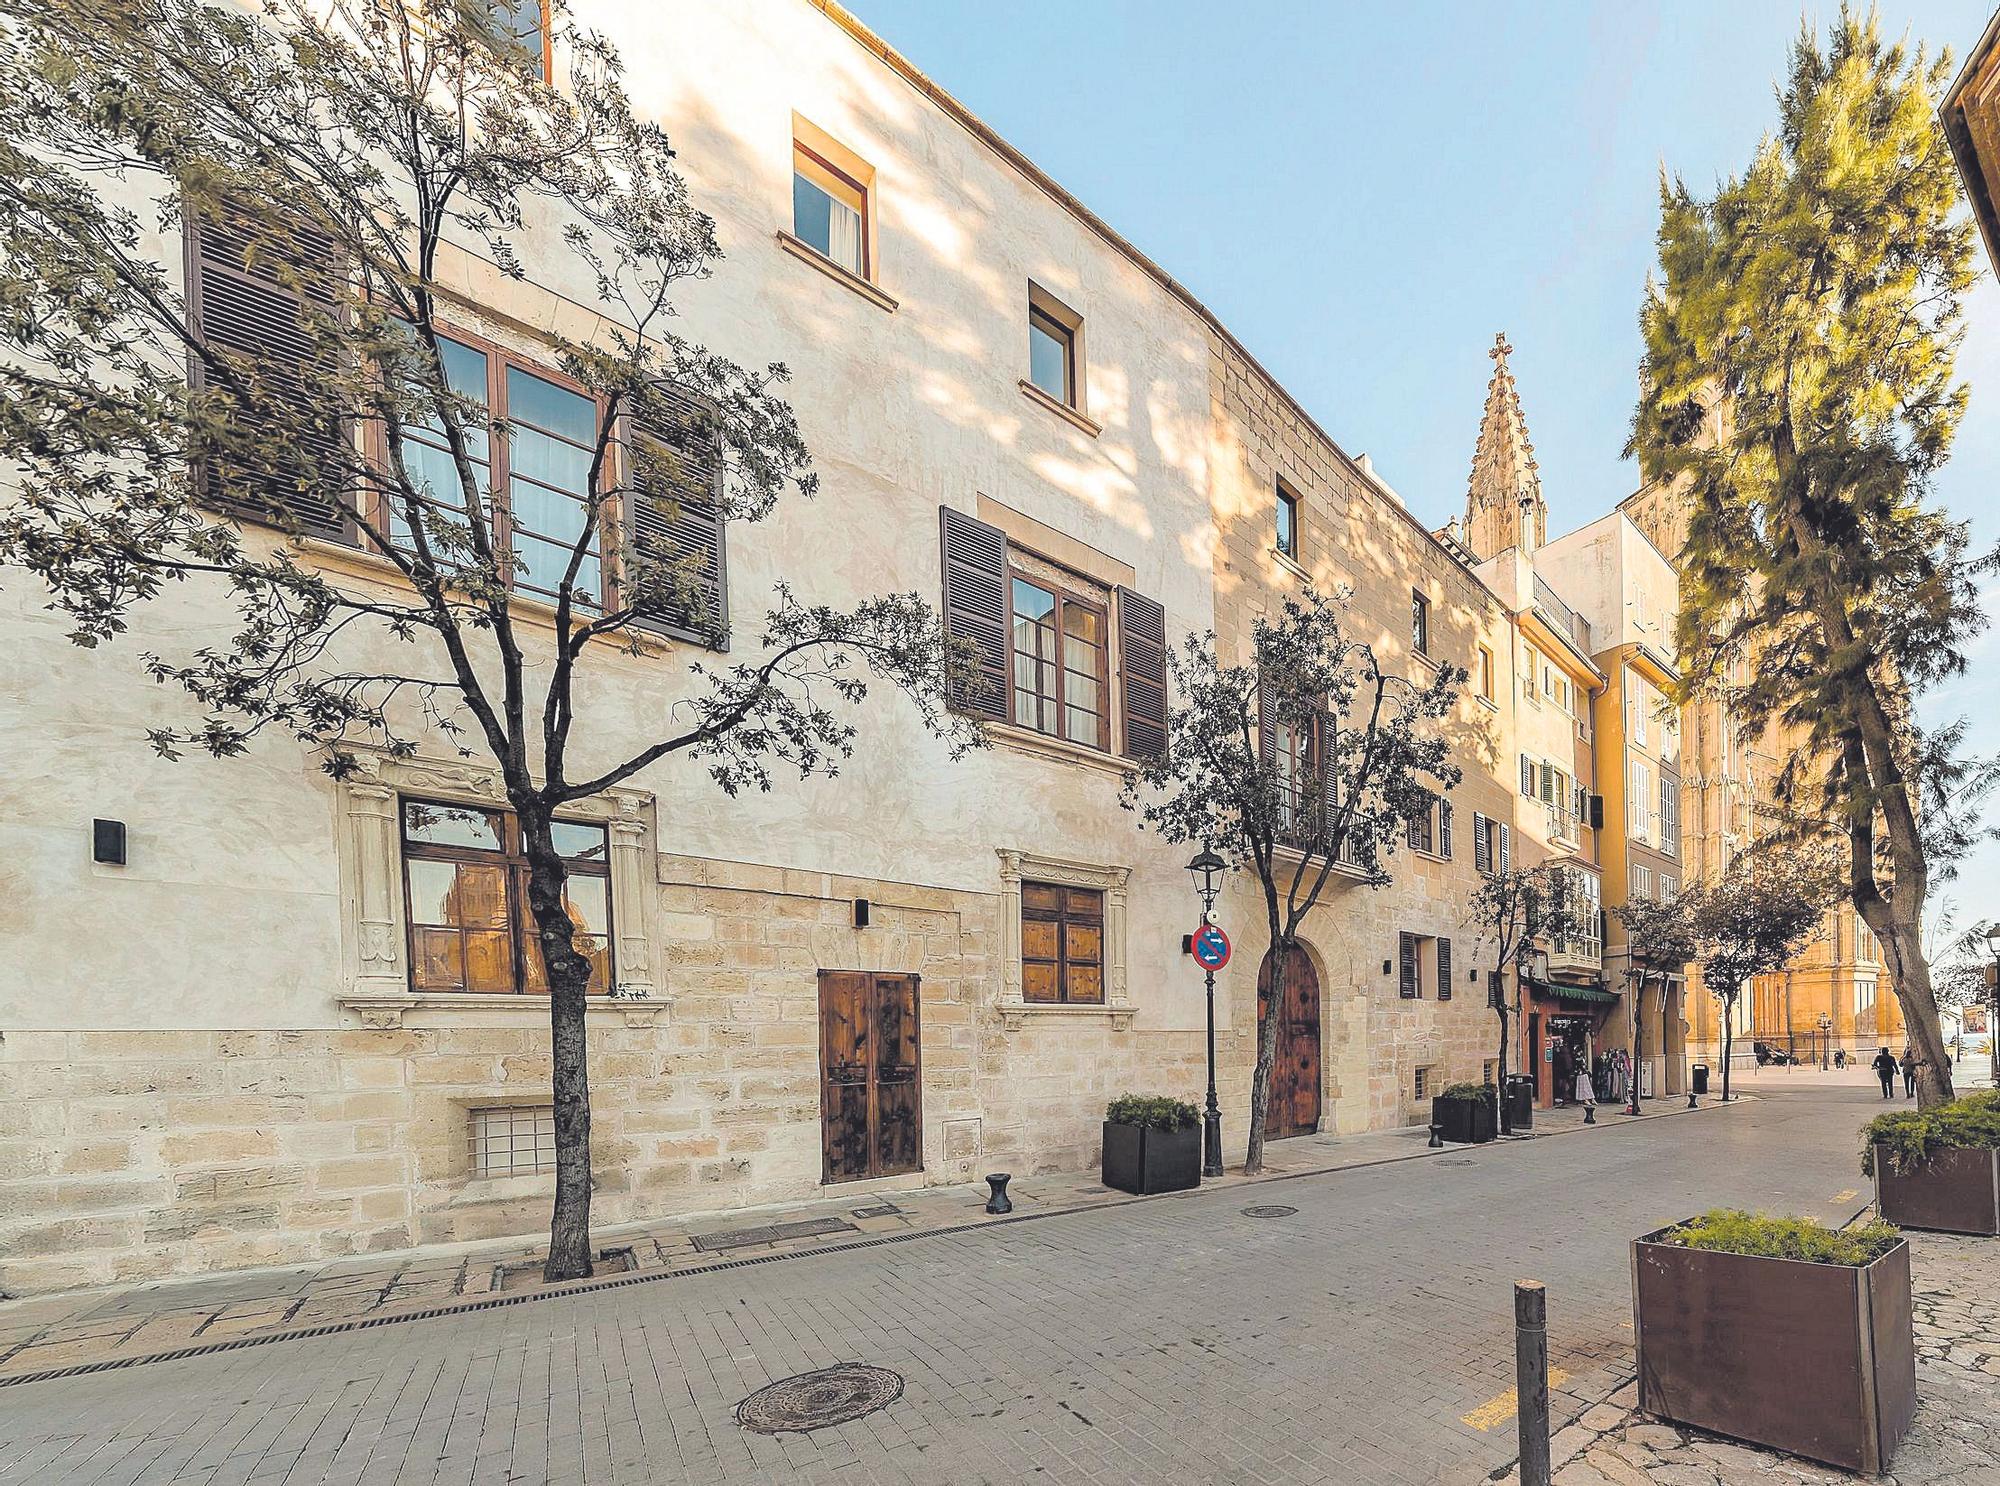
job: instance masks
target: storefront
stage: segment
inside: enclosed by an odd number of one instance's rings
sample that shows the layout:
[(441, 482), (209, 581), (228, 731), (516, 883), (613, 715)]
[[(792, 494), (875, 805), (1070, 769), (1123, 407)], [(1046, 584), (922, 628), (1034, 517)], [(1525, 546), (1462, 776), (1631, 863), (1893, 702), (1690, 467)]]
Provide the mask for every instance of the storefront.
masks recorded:
[(1598, 1072), (1602, 1028), (1608, 1014), (1618, 1003), (1617, 996), (1599, 986), (1532, 980), (1527, 983), (1530, 994), (1526, 1050), (1536, 1079), (1537, 1103), (1544, 1108), (1573, 1102), (1577, 1071)]

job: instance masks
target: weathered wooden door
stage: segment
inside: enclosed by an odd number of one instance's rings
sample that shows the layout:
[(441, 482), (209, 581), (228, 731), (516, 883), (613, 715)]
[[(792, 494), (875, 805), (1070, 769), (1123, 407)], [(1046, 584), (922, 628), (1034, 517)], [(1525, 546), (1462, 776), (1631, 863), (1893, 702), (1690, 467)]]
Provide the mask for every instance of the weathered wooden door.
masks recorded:
[(921, 1168), (921, 1109), (918, 976), (847, 971), (821, 971), (819, 977), (822, 1065), (823, 1181), (834, 1182), (914, 1171)]
[[(1309, 957), (1301, 949), (1293, 948), (1286, 970), (1283, 1005), (1278, 1009), (1277, 1041), (1265, 1127), (1266, 1138), (1280, 1138), (1309, 1133), (1317, 1130), (1320, 1114), (1321, 1061), (1320, 987)], [(1259, 1021), (1271, 1014), (1270, 999), (1273, 959), (1268, 951), (1258, 974)]]

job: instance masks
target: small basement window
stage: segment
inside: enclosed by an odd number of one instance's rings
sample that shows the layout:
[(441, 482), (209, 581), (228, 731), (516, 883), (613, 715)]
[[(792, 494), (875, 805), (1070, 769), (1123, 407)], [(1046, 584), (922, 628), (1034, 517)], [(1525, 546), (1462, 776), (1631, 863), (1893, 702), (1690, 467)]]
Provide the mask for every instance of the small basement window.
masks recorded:
[(1430, 1065), (1415, 1069), (1413, 1079), (1413, 1099), (1420, 1103), (1432, 1097), (1433, 1069)]
[(553, 1105), (477, 1108), (470, 1110), (468, 1131), (471, 1175), (476, 1178), (500, 1178), (554, 1172), (556, 1163)]

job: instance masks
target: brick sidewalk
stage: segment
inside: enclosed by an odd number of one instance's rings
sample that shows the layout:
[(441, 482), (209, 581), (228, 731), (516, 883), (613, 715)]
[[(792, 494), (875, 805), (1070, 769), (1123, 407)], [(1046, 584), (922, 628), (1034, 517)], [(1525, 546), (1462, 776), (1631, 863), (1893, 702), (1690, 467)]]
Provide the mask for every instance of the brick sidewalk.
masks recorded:
[[(1140, 1200), (1104, 1187), (1093, 1172), (1018, 1177), (1008, 1189), (1016, 1214), (1006, 1219), (985, 1214), (986, 1186), (952, 1185), (876, 1195), (850, 1194), (780, 1209), (739, 1209), (602, 1229), (595, 1236), (604, 1259), (592, 1280), (545, 1288), (539, 1274), (540, 1245), (524, 1240), (423, 1250), (323, 1266), (260, 1270), (121, 1289), (102, 1289), (0, 1303), (0, 1385), (32, 1377), (186, 1353), (250, 1339), (263, 1340), (482, 1305), (497, 1291), (558, 1293), (592, 1289), (637, 1274), (689, 1273), (753, 1259), (831, 1252), (904, 1236), (1001, 1223)], [(1456, 1147), (1430, 1150), (1422, 1126), (1357, 1136), (1314, 1135), (1272, 1143), (1263, 1175), (1247, 1179), (1234, 1171), (1204, 1186), (1230, 1186), (1450, 1154)], [(1583, 1131), (1581, 1110), (1537, 1110), (1531, 1140)], [(1671, 1100), (1658, 1100), (1642, 1120), (1632, 1121), (1610, 1108), (1600, 1112), (1595, 1132), (1689, 1112)]]

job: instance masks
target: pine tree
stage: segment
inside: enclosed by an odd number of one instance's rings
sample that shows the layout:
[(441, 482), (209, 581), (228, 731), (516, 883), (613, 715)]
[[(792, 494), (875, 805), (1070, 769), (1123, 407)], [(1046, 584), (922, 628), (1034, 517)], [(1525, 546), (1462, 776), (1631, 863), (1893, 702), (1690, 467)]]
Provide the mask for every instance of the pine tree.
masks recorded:
[(1968, 397), (1955, 371), (1963, 295), (1973, 278), (1971, 227), (1958, 212), (1958, 180), (1935, 114), (1950, 58), (1884, 41), (1877, 18), (1843, 9), (1825, 45), (1803, 29), (1778, 98), (1779, 130), (1761, 142), (1747, 170), (1699, 198), (1677, 179), (1663, 180), (1658, 275), (1643, 304), (1643, 389), (1630, 444), (1648, 479), (1680, 482), (1690, 505), (1679, 632), (1684, 696), (1723, 694), (1747, 736), (1779, 723), (1804, 740), (1774, 784), (1793, 833), (1835, 840), (1845, 855), (1845, 894), (1878, 938), (1924, 1068), (1921, 1090), (1926, 1105), (1951, 1097), (1950, 1075), (1921, 934), (1927, 892), (1976, 836), (1965, 807), (1992, 783), (1992, 768), (1960, 757), (1961, 729), (1919, 727), (1914, 703), (1927, 687), (1963, 669), (1965, 641), (1983, 626), (1974, 580), (1994, 560), (1970, 554), (1968, 531), (1930, 498)]

